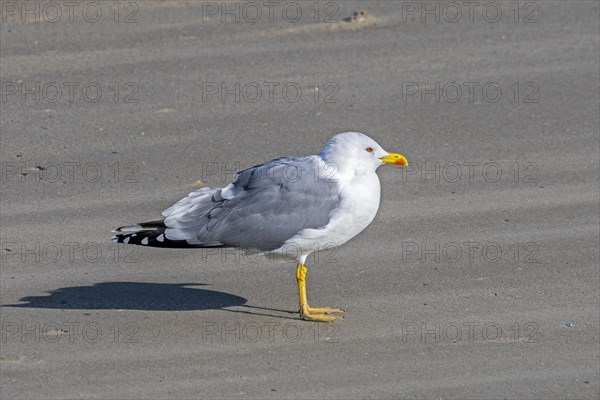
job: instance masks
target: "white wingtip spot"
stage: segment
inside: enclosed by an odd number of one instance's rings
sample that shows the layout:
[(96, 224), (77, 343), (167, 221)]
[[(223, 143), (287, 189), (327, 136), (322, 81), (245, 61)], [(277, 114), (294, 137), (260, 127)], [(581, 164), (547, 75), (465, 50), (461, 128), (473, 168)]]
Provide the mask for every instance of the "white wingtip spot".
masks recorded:
[(130, 239), (129, 237), (128, 237), (124, 239), (123, 242), (124, 244), (128, 244)]
[(139, 224), (135, 224), (133, 225), (125, 226), (117, 229), (114, 231), (113, 232), (124, 234), (127, 233), (136, 233), (141, 230), (142, 230), (142, 228)]
[(157, 241), (162, 242), (164, 242), (164, 234), (162, 234), (156, 237)]
[(150, 240), (146, 237), (147, 238), (144, 238), (141, 242), (142, 245), (147, 245), (149, 241)]

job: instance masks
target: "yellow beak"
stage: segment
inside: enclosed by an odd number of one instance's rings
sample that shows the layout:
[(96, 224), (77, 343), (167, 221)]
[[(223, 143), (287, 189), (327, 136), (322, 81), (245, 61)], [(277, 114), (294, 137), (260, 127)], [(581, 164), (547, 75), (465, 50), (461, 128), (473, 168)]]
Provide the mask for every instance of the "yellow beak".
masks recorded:
[(391, 153), (391, 152), (384, 156), (379, 159), (385, 163), (393, 164), (401, 166), (406, 166), (408, 162), (406, 158), (402, 155), (398, 153)]

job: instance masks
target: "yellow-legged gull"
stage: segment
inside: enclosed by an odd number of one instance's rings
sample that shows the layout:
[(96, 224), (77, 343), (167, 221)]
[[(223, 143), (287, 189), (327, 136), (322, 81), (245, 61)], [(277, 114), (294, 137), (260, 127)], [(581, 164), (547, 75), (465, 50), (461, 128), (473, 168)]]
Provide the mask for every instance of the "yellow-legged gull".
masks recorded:
[(313, 308), (308, 305), (305, 282), (307, 269), (304, 264), (308, 255), (316, 250), (343, 244), (365, 229), (373, 220), (378, 210), (380, 201), (380, 182), (375, 169), (386, 163), (403, 166), (408, 163), (403, 155), (386, 151), (371, 138), (359, 132), (345, 132), (332, 137), (319, 154), (305, 157), (285, 157), (272, 160), (237, 173), (234, 181), (223, 188), (202, 187), (163, 211), (163, 220), (125, 226), (114, 230), (113, 242), (159, 247), (234, 247), (285, 257), (290, 248), (298, 249), (296, 274), (299, 293), (301, 319), (328, 323), (340, 317), (329, 314), (342, 313), (342, 308)]

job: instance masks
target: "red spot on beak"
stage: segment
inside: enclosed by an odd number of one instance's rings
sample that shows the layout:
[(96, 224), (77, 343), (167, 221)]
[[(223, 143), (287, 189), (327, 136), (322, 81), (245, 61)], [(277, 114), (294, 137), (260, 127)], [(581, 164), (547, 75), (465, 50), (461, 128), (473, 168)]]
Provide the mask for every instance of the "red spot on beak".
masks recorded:
[(404, 160), (403, 159), (399, 159), (395, 161), (394, 164), (397, 165), (404, 166), (406, 164)]

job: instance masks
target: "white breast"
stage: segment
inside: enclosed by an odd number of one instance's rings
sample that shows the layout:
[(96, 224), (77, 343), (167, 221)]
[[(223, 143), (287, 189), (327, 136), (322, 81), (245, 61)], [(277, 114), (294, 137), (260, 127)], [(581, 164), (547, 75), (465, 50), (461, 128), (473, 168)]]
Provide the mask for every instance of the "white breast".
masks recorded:
[(378, 210), (380, 202), (380, 180), (375, 172), (361, 176), (357, 176), (352, 180), (352, 184), (345, 187), (342, 193), (342, 202), (326, 229), (332, 229), (333, 234), (335, 231), (339, 246), (344, 243), (365, 229), (373, 220)]

